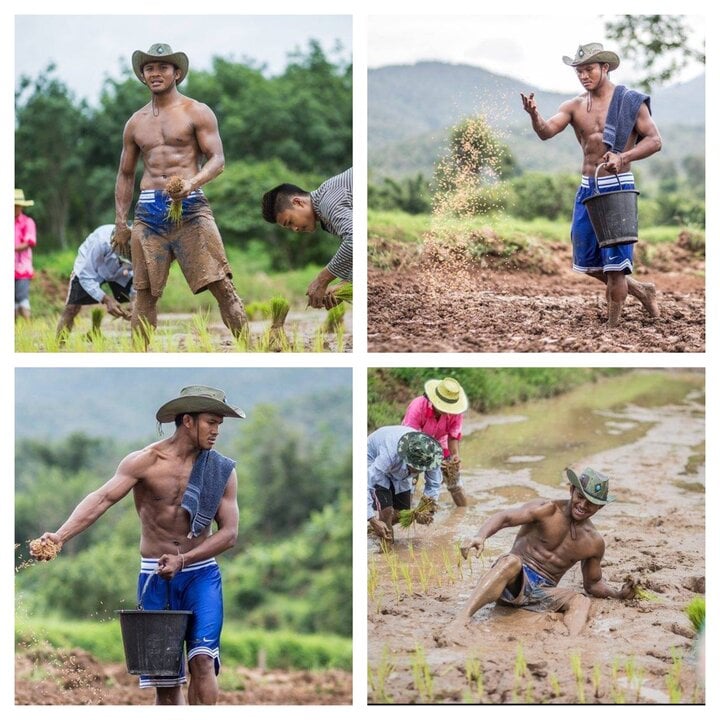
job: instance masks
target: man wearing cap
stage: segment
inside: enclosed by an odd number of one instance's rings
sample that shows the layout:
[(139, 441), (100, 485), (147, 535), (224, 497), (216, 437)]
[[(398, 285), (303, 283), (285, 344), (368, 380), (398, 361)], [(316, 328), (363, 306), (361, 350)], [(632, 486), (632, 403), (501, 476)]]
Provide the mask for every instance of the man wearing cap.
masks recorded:
[[(186, 53), (172, 51), (169, 45), (157, 43), (146, 52), (133, 52), (132, 63), (136, 77), (150, 89), (151, 101), (131, 116), (124, 129), (123, 145), (115, 191), (116, 215), (115, 245), (125, 252), (131, 244), (135, 287), (138, 292), (131, 323), (133, 331), (145, 334), (144, 325), (157, 326), (156, 306), (165, 286), (173, 258), (177, 260), (193, 294), (209, 290), (217, 301), (223, 322), (238, 339), (247, 330), (247, 319), (244, 307), (232, 283), (232, 274), (215, 220), (202, 188), (224, 170), (224, 155), (216, 117), (208, 106), (180, 94), (177, 87), (187, 75), (189, 63)], [(126, 225), (133, 194), (135, 168), (141, 156), (144, 166), (132, 230)], [(173, 203), (181, 205), (181, 218), (173, 219), (170, 208)]]
[(444, 458), (441, 467), (443, 480), (457, 506), (467, 506), (467, 499), (459, 476), (460, 460), (459, 449), (462, 432), (463, 413), (468, 409), (467, 397), (461, 385), (454, 378), (448, 377), (441, 380), (431, 379), (425, 383), (423, 395), (414, 399), (408, 406), (402, 424), (423, 432), (438, 440), (442, 447)]
[(579, 476), (569, 468), (564, 472), (570, 484), (570, 500), (536, 499), (521, 506), (494, 514), (483, 524), (475, 537), (462, 543), (461, 550), (465, 558), (471, 550), (481, 555), (486, 540), (504, 528), (520, 527), (510, 552), (499, 557), (488, 572), (481, 579), (464, 608), (439, 639), (442, 644), (464, 644), (472, 617), (480, 608), (492, 602), (537, 612), (561, 612), (570, 635), (574, 636), (580, 633), (587, 619), (591, 604), (590, 599), (568, 587), (559, 588), (558, 584), (568, 570), (580, 561), (584, 588), (588, 595), (598, 598), (631, 599), (635, 593), (635, 583), (630, 579), (617, 591), (603, 581), (601, 564), (605, 549), (605, 542), (590, 520), (600, 509), (615, 498), (608, 495), (609, 479), (592, 468), (586, 468)]
[[(652, 283), (640, 283), (629, 276), (633, 270), (633, 246), (631, 242), (600, 248), (583, 201), (597, 193), (636, 189), (630, 163), (649, 157), (660, 150), (662, 143), (658, 130), (651, 116), (649, 96), (612, 83), (608, 74), (619, 66), (620, 60), (616, 53), (605, 50), (599, 42), (578, 46), (574, 59), (564, 55), (563, 62), (574, 68), (585, 92), (561, 104), (557, 112), (546, 121), (540, 116), (533, 93), (521, 96), (525, 111), (529, 113), (533, 129), (542, 140), (550, 139), (569, 126), (573, 128), (583, 153), (581, 184), (576, 196), (571, 229), (573, 249), (573, 269), (605, 283), (608, 306), (608, 327), (617, 327), (628, 292), (637, 298), (652, 318), (659, 317), (655, 288)], [(595, 173), (599, 167), (598, 181), (595, 189)]]
[(424, 522), (431, 522), (442, 479), (440, 469), (443, 456), (442, 448), (435, 438), (402, 425), (380, 427), (368, 436), (367, 461), (368, 468), (367, 491), (367, 518), (370, 526), (377, 536), (384, 540), (393, 541), (393, 525), (398, 519), (398, 511), (410, 508), (414, 483), (420, 472), (424, 472), (424, 490), (422, 504), (426, 497), (429, 501), (430, 511), (419, 519)]
[[(131, 261), (115, 252), (111, 242), (115, 225), (106, 224), (99, 227), (87, 236), (78, 249), (69, 284), (65, 307), (57, 325), (56, 334), (61, 341), (68, 336), (83, 305), (103, 304), (111, 316), (129, 319), (130, 315), (120, 304), (129, 302), (134, 295)], [(107, 283), (110, 293), (106, 293), (100, 285)], [(93, 332), (99, 332), (100, 326), (93, 324)]]
[(265, 220), (296, 232), (314, 232), (319, 222), (322, 229), (340, 238), (342, 242), (334, 256), (309, 285), (306, 292), (312, 308), (330, 308), (340, 303), (334, 294), (343, 282), (328, 288), (331, 282), (337, 278), (347, 282), (352, 281), (353, 255), (353, 169), (349, 168), (340, 174), (330, 178), (313, 191), (308, 191), (289, 183), (281, 184), (265, 193), (262, 199), (262, 213)]
[[(192, 611), (185, 640), (190, 676), (188, 698), (189, 704), (215, 704), (218, 696), (219, 644), (223, 617), (221, 577), (215, 557), (235, 545), (238, 525), (237, 480), (234, 461), (213, 450), (224, 418), (245, 418), (243, 411), (226, 403), (224, 392), (204, 385), (183, 388), (179, 396), (164, 404), (156, 413), (158, 423), (175, 422), (174, 435), (127, 455), (120, 463), (114, 476), (101, 487), (84, 498), (56, 532), (46, 532), (41, 539), (52, 541), (60, 548), (68, 541), (92, 525), (102, 514), (132, 491), (141, 526), (140, 552), (141, 566), (138, 582), (138, 601), (145, 610), (165, 609), (169, 597), (170, 609)], [(157, 704), (186, 704), (182, 689), (187, 680), (184, 668), (177, 677), (140, 676), (140, 687), (155, 687)]]
[(34, 206), (34, 201), (25, 198), (23, 189), (15, 189), (15, 320), (19, 317), (30, 319), (31, 314), (29, 294), (31, 280), (34, 274), (32, 259), (32, 249), (37, 244), (36, 235), (36, 226), (34, 220), (24, 213), (24, 208)]

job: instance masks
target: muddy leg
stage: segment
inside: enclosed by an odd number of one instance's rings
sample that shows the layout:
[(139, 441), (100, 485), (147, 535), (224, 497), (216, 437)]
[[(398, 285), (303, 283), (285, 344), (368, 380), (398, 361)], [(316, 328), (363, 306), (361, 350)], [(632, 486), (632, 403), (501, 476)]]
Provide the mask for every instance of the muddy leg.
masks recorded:
[(581, 594), (577, 594), (563, 607), (563, 620), (572, 638), (580, 634), (586, 624), (591, 606), (591, 599)]
[(390, 534), (390, 538), (387, 542), (393, 543), (394, 538), (393, 525), (397, 520), (396, 512), (393, 507), (384, 507), (379, 512), (379, 519), (388, 527)]
[(440, 644), (445, 645), (455, 644), (460, 645), (466, 644), (468, 640), (468, 634), (467, 627), (471, 618), (480, 608), (499, 599), (505, 589), (518, 575), (522, 570), (522, 562), (520, 558), (514, 555), (508, 555), (499, 559), (495, 565), (481, 578), (466, 605), (456, 619), (452, 621), (440, 638), (436, 638)]
[(247, 318), (243, 304), (229, 278), (224, 278), (223, 280), (217, 281), (208, 285), (208, 289), (217, 300), (222, 320), (237, 340), (247, 335), (248, 325)]
[(454, 502), (457, 507), (466, 507), (468, 503), (463, 487), (459, 485), (453, 486), (455, 487), (448, 488), (450, 492)]
[(73, 327), (75, 318), (76, 318), (80, 311), (82, 306), (78, 304), (68, 304), (65, 307), (59, 319), (56, 330), (56, 336), (59, 340), (62, 333), (67, 338)]
[(131, 331), (134, 337), (137, 332), (143, 338), (146, 349), (149, 342), (148, 328), (157, 328), (157, 303), (159, 298), (153, 296), (149, 288), (148, 289), (138, 290), (132, 313), (131, 324)]
[(628, 291), (631, 295), (639, 300), (648, 314), (653, 318), (659, 317), (660, 313), (656, 297), (656, 292), (655, 285), (651, 283), (642, 283), (628, 276), (627, 279)]
[(156, 705), (184, 705), (186, 704), (184, 695), (181, 686), (175, 686), (173, 687), (164, 688), (158, 687), (156, 689)]

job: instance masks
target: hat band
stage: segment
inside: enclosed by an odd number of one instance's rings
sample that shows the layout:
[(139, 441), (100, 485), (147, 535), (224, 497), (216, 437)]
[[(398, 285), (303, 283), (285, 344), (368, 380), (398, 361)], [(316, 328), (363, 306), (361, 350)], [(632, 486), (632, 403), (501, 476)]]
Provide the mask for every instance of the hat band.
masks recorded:
[(459, 396), (452, 398), (447, 397), (442, 394), (438, 388), (436, 388), (435, 391), (438, 397), (444, 402), (451, 404), (457, 403), (460, 399)]

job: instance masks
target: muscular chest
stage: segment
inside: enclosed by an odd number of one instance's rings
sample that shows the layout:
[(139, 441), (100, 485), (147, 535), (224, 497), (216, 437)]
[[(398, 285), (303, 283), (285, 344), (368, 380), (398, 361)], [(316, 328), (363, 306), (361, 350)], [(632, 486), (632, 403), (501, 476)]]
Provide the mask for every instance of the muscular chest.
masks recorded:
[(162, 113), (156, 117), (149, 113), (145, 120), (135, 131), (135, 142), (145, 154), (156, 148), (167, 147), (185, 148), (189, 145), (194, 146), (195, 142), (194, 128), (192, 124), (174, 115)]
[(608, 103), (593, 99), (589, 104), (585, 98), (575, 114), (575, 127), (579, 135), (587, 139), (603, 134), (608, 107)]

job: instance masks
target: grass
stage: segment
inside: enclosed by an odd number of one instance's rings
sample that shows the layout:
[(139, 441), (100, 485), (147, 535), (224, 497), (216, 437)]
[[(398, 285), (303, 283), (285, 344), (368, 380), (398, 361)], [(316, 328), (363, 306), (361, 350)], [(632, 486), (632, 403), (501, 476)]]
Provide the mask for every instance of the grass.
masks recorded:
[[(236, 664), (246, 667), (257, 667), (259, 655), (264, 655), (266, 668), (307, 670), (328, 669), (352, 670), (352, 639), (326, 635), (305, 635), (284, 631), (273, 632), (243, 628), (236, 623), (225, 622), (221, 644), (224, 665)], [(85, 649), (102, 662), (123, 662), (124, 658), (119, 624), (117, 620), (102, 622), (79, 621), (45, 617), (41, 622), (32, 622), (22, 619), (16, 619), (15, 630), (15, 641), (18, 648), (29, 650), (42, 646), (68, 650), (78, 647)]]

